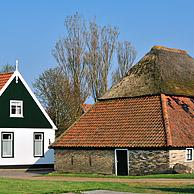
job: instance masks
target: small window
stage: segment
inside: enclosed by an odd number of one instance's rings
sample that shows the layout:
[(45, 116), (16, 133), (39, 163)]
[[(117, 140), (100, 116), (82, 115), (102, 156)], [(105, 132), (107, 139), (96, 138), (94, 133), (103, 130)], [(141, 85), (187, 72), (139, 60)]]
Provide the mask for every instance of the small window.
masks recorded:
[(15, 100), (10, 100), (10, 117), (23, 117), (23, 101)]
[(193, 159), (193, 148), (187, 148), (186, 151), (186, 161), (192, 161)]
[(34, 157), (44, 157), (44, 133), (37, 132), (35, 133), (34, 134)]
[(2, 147), (1, 152), (2, 153), (2, 157), (4, 158), (8, 158), (13, 157), (13, 133), (11, 132), (7, 133), (9, 132), (3, 132), (2, 135), (2, 140), (1, 138), (2, 144), (1, 143)]

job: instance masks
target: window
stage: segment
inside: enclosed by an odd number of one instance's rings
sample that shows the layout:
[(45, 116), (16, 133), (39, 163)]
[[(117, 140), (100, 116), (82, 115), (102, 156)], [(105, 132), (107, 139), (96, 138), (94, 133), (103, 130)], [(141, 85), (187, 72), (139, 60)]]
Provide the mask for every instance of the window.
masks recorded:
[(193, 159), (193, 148), (187, 148), (186, 151), (186, 161), (192, 161)]
[(14, 146), (13, 141), (13, 133), (11, 132), (2, 132), (2, 137), (1, 135), (2, 140), (1, 138), (2, 144), (1, 142), (2, 147), (1, 151), (3, 159), (4, 158), (9, 158), (13, 157), (13, 144)]
[(23, 101), (17, 100), (10, 100), (10, 117), (23, 117)]
[(34, 157), (44, 157), (44, 133), (36, 132), (34, 134)]

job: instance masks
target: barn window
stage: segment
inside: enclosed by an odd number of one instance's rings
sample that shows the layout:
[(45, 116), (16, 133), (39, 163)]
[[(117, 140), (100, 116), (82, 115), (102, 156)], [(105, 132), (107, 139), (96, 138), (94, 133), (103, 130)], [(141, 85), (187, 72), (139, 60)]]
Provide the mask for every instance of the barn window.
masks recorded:
[(192, 161), (193, 159), (193, 148), (187, 148), (186, 151), (186, 161)]
[(14, 145), (13, 140), (14, 142), (13, 137), (13, 132), (2, 132), (2, 136), (1, 138), (2, 144), (1, 142), (2, 149), (1, 147), (2, 158), (12, 158), (13, 156), (13, 147)]

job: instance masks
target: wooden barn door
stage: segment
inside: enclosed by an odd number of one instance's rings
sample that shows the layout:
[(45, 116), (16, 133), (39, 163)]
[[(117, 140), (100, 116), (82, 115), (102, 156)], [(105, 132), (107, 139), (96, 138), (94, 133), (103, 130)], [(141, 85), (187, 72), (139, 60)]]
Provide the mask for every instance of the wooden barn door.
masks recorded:
[(120, 175), (124, 176), (128, 175), (128, 150), (124, 149), (116, 149), (115, 152), (115, 167), (116, 175)]

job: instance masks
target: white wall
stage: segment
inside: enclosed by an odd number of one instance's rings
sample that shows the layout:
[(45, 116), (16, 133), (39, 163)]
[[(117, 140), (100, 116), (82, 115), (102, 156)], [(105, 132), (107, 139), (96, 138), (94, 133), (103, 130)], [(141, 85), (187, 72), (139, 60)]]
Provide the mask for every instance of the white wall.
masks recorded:
[(169, 156), (170, 168), (174, 168), (172, 167), (177, 163), (182, 164), (191, 168), (194, 170), (194, 160), (188, 161), (186, 161), (186, 148), (181, 148), (179, 149), (173, 149), (169, 150)]
[[(2, 158), (1, 155), (1, 142), (0, 145), (0, 165), (21, 165), (42, 164), (53, 164), (54, 162), (54, 152), (52, 149), (48, 149), (49, 143), (49, 138), (51, 143), (53, 143), (55, 139), (55, 130), (51, 129), (39, 129), (21, 128), (23, 129), (17, 128), (0, 128), (0, 139), (2, 138), (1, 136), (1, 132), (13, 132), (14, 134), (14, 158)], [(44, 132), (44, 152), (45, 156), (43, 157), (34, 157), (33, 154), (33, 138), (34, 132)]]

